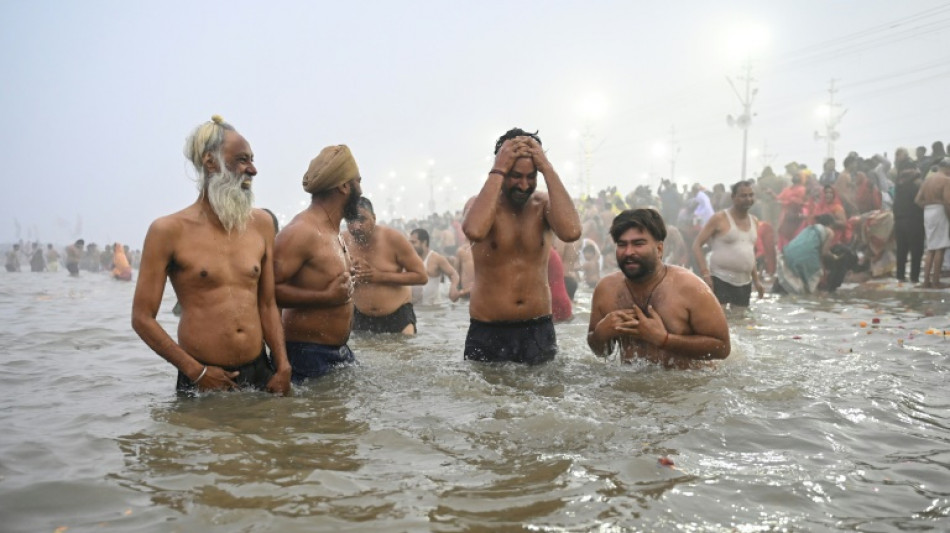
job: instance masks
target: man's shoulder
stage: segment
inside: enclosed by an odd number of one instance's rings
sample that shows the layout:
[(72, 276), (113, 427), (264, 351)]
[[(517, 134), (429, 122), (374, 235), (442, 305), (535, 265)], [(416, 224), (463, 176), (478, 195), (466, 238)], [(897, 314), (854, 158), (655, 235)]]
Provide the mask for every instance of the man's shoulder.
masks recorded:
[(197, 223), (199, 219), (192, 206), (179, 211), (158, 217), (151, 223), (150, 231), (155, 231), (163, 233), (167, 232), (180, 231), (188, 224)]
[[(605, 290), (611, 291), (623, 285), (625, 277), (623, 273), (618, 271), (601, 277), (595, 287), (595, 292), (601, 292)], [(595, 266), (596, 262), (594, 262)]]
[(670, 278), (670, 281), (674, 281), (678, 284), (686, 284), (699, 283), (706, 286), (705, 282), (690, 270), (676, 265), (665, 265), (668, 270), (667, 276)]

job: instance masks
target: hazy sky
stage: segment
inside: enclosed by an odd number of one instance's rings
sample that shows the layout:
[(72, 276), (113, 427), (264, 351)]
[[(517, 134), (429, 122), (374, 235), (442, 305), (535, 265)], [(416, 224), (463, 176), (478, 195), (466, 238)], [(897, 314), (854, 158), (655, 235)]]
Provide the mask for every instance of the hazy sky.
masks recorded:
[[(950, 140), (950, 9), (945, 0), (757, 1), (573, 2), (555, 1), (404, 2), (170, 1), (165, 2), (4, 0), (0, 4), (0, 147), (5, 165), (0, 242), (35, 238), (62, 244), (81, 236), (88, 242), (122, 241), (139, 248), (150, 221), (194, 202), (197, 192), (181, 148), (191, 128), (219, 113), (251, 142), (259, 174), (254, 182), (257, 206), (272, 208), (285, 222), (309, 200), (299, 184), (310, 160), (326, 145), (348, 143), (360, 164), (364, 189), (382, 218), (422, 216), (433, 198), (438, 211), (459, 209), (485, 180), (495, 139), (512, 126), (538, 130), (553, 163), (573, 194), (615, 185), (624, 193), (671, 175), (670, 144), (675, 138), (677, 182), (732, 183), (741, 175), (742, 131), (727, 124), (726, 115), (742, 115), (742, 106), (727, 77), (743, 92), (743, 58), (752, 56), (755, 95), (749, 141), (748, 177), (754, 177), (767, 162), (779, 167), (794, 159), (819, 168), (827, 146), (813, 135), (825, 125), (815, 111), (828, 100), (829, 82), (835, 78), (843, 111), (836, 155), (855, 149), (863, 155)], [(759, 36), (749, 48), (730, 44), (741, 35)]]

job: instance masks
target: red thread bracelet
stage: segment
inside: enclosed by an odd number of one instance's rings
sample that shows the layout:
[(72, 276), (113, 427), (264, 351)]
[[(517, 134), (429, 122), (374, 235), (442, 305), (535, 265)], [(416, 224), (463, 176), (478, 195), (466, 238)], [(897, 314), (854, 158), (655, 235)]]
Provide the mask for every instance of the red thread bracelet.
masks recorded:
[(669, 339), (669, 332), (666, 332), (666, 335), (663, 341), (659, 346), (659, 348), (664, 348), (667, 343)]
[(490, 172), (489, 170), (489, 174), (498, 174), (503, 177), (507, 176), (506, 175), (506, 173), (498, 169), (494, 169), (494, 167)]

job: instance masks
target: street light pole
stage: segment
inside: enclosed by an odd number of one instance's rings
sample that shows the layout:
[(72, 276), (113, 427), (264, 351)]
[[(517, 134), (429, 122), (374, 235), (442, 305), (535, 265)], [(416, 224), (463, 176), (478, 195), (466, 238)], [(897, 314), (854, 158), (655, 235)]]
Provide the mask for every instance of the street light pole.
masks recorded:
[(843, 107), (834, 100), (835, 93), (839, 90), (835, 88), (835, 79), (831, 79), (828, 91), (829, 97), (826, 110), (827, 114), (825, 118), (825, 135), (815, 131), (815, 139), (819, 140), (823, 138), (826, 140), (826, 157), (829, 159), (834, 158), (835, 150), (835, 142), (840, 136), (837, 127), (843, 117), (847, 113), (847, 108), (840, 111), (837, 109)]
[(744, 96), (740, 94), (732, 80), (726, 77), (743, 107), (743, 113), (737, 118), (733, 118), (730, 114), (727, 118), (728, 125), (742, 128), (743, 132), (742, 161), (741, 166), (741, 179), (745, 181), (747, 172), (748, 136), (748, 132), (753, 115), (752, 110), (752, 105), (754, 98), (757, 93), (757, 89), (753, 89), (751, 85), (754, 80), (751, 75), (752, 67), (751, 59), (747, 59), (745, 66), (745, 75), (739, 79), (745, 82), (744, 92)]

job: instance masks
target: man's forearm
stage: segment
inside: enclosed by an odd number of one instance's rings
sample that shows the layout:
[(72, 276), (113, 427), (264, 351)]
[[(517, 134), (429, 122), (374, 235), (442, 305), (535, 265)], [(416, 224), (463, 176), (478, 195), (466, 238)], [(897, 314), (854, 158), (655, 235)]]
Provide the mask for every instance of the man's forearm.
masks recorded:
[(286, 347), (282, 324), (280, 318), (279, 310), (276, 305), (269, 305), (261, 309), (262, 327), (265, 343), (270, 347), (272, 359), (277, 370), (284, 368), (289, 367), (289, 361), (286, 354)]
[(189, 354), (178, 344), (172, 339), (156, 320), (153, 318), (144, 320), (136, 320), (133, 324), (133, 328), (143, 341), (155, 352), (191, 379), (200, 373), (204, 365)]
[(324, 290), (312, 289), (307, 289), (287, 284), (278, 284), (275, 289), (277, 305), (282, 308), (324, 308), (335, 307), (344, 304), (350, 299), (349, 296), (344, 297), (329, 288)]
[(668, 338), (665, 338), (662, 348), (679, 356), (700, 360), (720, 359), (724, 359), (729, 355), (730, 349), (729, 343), (715, 337), (700, 335), (675, 335), (671, 333)]

